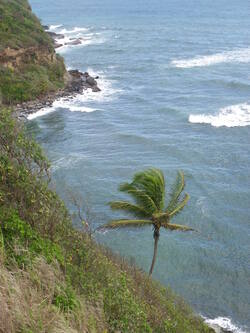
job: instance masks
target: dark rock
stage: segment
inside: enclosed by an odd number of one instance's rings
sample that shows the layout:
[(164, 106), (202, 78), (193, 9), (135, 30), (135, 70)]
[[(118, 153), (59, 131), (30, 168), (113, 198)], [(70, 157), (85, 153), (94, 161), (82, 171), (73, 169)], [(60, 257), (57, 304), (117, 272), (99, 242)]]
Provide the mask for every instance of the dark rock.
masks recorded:
[(65, 43), (65, 45), (78, 45), (82, 43), (82, 40), (79, 38), (75, 39), (74, 39), (70, 42)]
[(80, 78), (85, 74), (82, 73), (78, 70), (69, 70), (68, 73), (75, 78)]
[(87, 83), (92, 87), (93, 86), (97, 86), (97, 82), (96, 81), (93, 77), (89, 76), (86, 78), (86, 83)]
[(49, 30), (49, 26), (47, 25), (43, 25), (41, 26), (45, 29), (43, 30)]
[(54, 48), (58, 48), (63, 46), (63, 44), (55, 43), (54, 44)]
[(62, 34), (58, 34), (54, 32), (48, 31), (46, 32), (54, 39), (63, 39), (64, 37), (64, 35)]
[(100, 92), (101, 90), (98, 86), (94, 86), (92, 89), (93, 92)]

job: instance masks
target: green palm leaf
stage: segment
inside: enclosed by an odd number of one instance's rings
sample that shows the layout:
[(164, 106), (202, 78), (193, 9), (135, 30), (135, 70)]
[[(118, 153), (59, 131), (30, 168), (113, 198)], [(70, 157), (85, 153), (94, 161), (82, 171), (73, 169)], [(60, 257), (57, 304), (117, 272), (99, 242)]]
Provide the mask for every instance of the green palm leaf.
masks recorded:
[(148, 220), (135, 220), (122, 219), (118, 220), (114, 220), (109, 223), (102, 226), (98, 228), (99, 230), (106, 229), (114, 229), (122, 227), (143, 227), (152, 225), (152, 221)]
[(139, 189), (133, 185), (128, 183), (124, 183), (119, 187), (120, 191), (126, 192), (127, 193), (133, 197), (137, 204), (144, 208), (144, 210), (148, 212), (148, 214), (152, 215), (153, 213), (157, 211), (157, 207), (154, 202), (149, 195), (145, 193), (146, 192), (140, 189)]
[(180, 202), (179, 203), (173, 210), (168, 213), (170, 218), (171, 217), (172, 217), (180, 213), (187, 203), (189, 199), (190, 198), (188, 194), (185, 194), (184, 199)]
[(142, 207), (137, 205), (135, 205), (125, 201), (115, 201), (109, 203), (112, 210), (124, 210), (136, 216), (141, 217), (149, 217), (151, 216), (150, 212), (149, 212)]
[(170, 194), (170, 201), (167, 207), (166, 212), (170, 212), (173, 211), (178, 204), (179, 199), (185, 187), (185, 184), (184, 175), (182, 171), (178, 171), (178, 173), (175, 182), (172, 187), (172, 190)]
[(158, 210), (159, 210), (163, 209), (164, 205), (165, 197), (165, 181), (164, 176), (161, 170), (153, 168), (136, 174), (135, 175), (133, 179), (132, 185), (136, 187), (144, 192), (152, 199), (156, 206)]
[(163, 223), (160, 225), (166, 229), (171, 230), (186, 231), (195, 231), (194, 229), (183, 225), (174, 224), (170, 223)]

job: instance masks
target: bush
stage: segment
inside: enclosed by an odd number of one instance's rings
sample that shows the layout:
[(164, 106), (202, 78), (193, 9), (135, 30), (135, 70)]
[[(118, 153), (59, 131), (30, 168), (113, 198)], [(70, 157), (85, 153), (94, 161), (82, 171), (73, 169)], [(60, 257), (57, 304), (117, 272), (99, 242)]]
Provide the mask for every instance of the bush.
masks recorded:
[(24, 267), (27, 265), (31, 265), (33, 260), (38, 256), (42, 256), (46, 259), (47, 263), (51, 263), (56, 259), (62, 266), (64, 263), (64, 257), (60, 248), (57, 244), (53, 243), (49, 240), (41, 237), (32, 229), (30, 225), (20, 219), (16, 212), (5, 212), (0, 210), (1, 221), (0, 224), (0, 235), (2, 238), (2, 248), (5, 254), (8, 258), (8, 264), (10, 264), (13, 258), (15, 263), (17, 263), (19, 267)]

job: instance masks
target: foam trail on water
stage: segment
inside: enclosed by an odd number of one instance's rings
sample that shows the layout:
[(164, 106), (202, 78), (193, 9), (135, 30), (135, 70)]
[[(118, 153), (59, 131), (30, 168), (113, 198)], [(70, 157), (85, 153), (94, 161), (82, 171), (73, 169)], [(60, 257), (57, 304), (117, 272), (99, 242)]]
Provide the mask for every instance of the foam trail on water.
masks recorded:
[(57, 48), (57, 52), (61, 53), (65, 53), (66, 52), (70, 49), (72, 48), (86, 46), (92, 44), (100, 44), (105, 42), (105, 37), (104, 39), (100, 32), (93, 32), (90, 28), (84, 27), (75, 27), (68, 29), (64, 28), (63, 25), (52, 25), (49, 27), (49, 31), (54, 32), (62, 36), (58, 36), (58, 38), (55, 38), (56, 43), (61, 46)]
[(65, 34), (71, 34), (79, 32), (88, 31), (89, 31), (89, 28), (81, 27), (75, 27), (71, 30), (68, 30), (64, 28), (59, 31), (58, 32), (58, 33)]
[(212, 55), (200, 56), (195, 57), (190, 59), (186, 59), (174, 60), (171, 63), (172, 66), (179, 68), (187, 68), (202, 67), (209, 66), (221, 63), (249, 63), (250, 61), (250, 48), (241, 48), (243, 49), (238, 49), (230, 51), (226, 51), (221, 53), (217, 53)]
[(218, 327), (218, 326), (223, 329), (233, 333), (246, 333), (248, 332), (244, 331), (243, 330), (236, 326), (232, 323), (231, 319), (224, 317), (216, 317), (218, 318), (212, 319), (204, 318), (206, 323), (210, 326), (213, 327)]
[(61, 27), (63, 26), (60, 24), (58, 25), (51, 25), (49, 26), (49, 30), (48, 31), (54, 32), (56, 30)]
[(61, 98), (53, 102), (52, 106), (43, 108), (36, 112), (28, 115), (27, 120), (32, 120), (39, 117), (44, 116), (57, 110), (61, 108), (66, 109), (67, 109), (72, 112), (92, 112), (96, 111), (96, 109), (80, 105), (78, 104), (80, 94), (75, 96), (75, 97), (71, 99), (65, 98)]
[(215, 127), (219, 127), (223, 126), (228, 127), (238, 127), (249, 126), (250, 124), (250, 105), (246, 103), (242, 104), (241, 104), (229, 106), (221, 109), (219, 111), (216, 115), (211, 115), (201, 114), (195, 115), (191, 114), (189, 117), (189, 122), (192, 123), (209, 124)]
[(39, 117), (46, 115), (56, 110), (55, 109), (52, 105), (52, 107), (47, 107), (43, 108), (38, 111), (34, 113), (29, 114), (27, 117), (28, 120), (32, 120)]

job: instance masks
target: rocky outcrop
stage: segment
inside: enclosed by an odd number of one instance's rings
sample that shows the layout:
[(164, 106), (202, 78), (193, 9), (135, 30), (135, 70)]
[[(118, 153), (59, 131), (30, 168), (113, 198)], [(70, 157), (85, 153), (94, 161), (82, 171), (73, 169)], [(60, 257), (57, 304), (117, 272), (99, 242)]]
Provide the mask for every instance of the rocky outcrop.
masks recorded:
[(29, 48), (23, 48), (15, 49), (7, 48), (0, 53), (0, 66), (7, 67), (16, 70), (20, 68), (24, 65), (31, 64), (44, 64), (53, 63), (57, 62), (57, 56), (54, 50), (44, 47), (31, 47)]
[(83, 92), (85, 90), (90, 89), (94, 92), (98, 92), (102, 90), (98, 86), (96, 81), (99, 77), (94, 78), (87, 73), (88, 72), (83, 73), (77, 70), (70, 70), (65, 74), (66, 85), (64, 89), (61, 89), (53, 93), (48, 94), (36, 100), (22, 103), (16, 105), (15, 110), (17, 118), (26, 118), (30, 114), (34, 113), (43, 108), (52, 106), (54, 101), (60, 98), (64, 98), (68, 100), (71, 99), (78, 94)]

